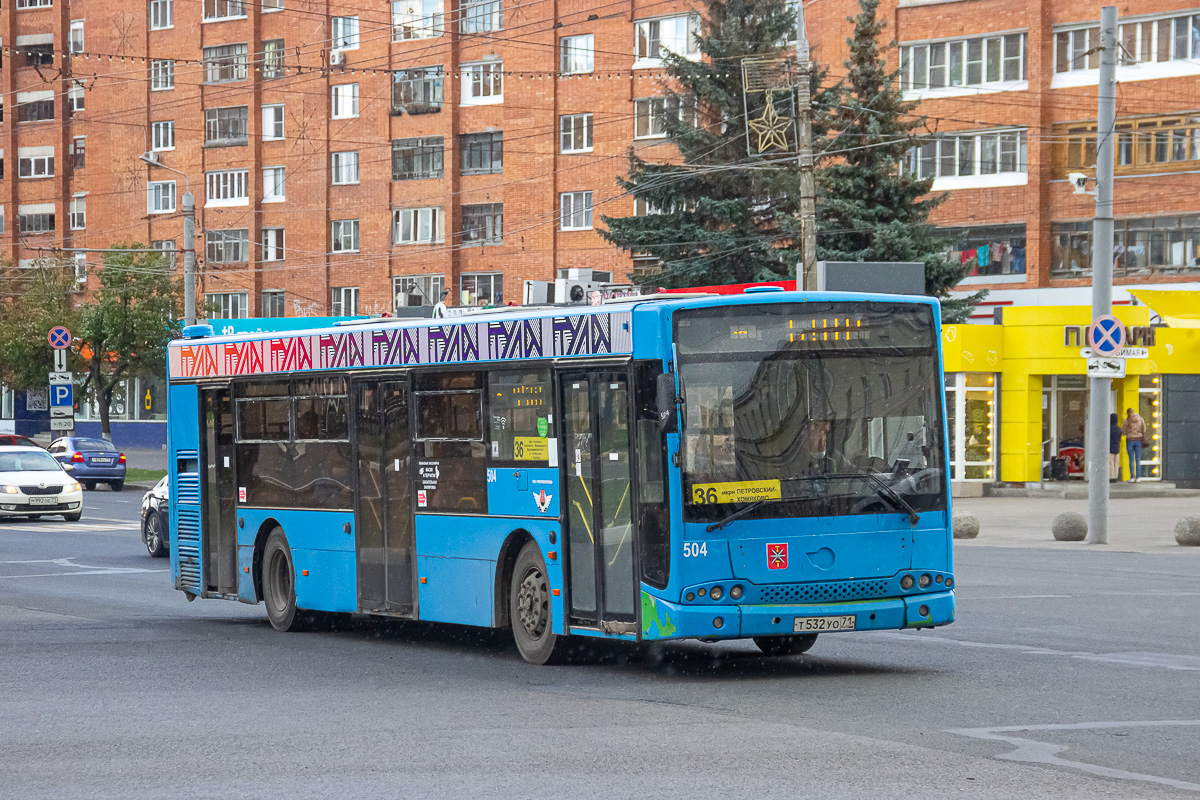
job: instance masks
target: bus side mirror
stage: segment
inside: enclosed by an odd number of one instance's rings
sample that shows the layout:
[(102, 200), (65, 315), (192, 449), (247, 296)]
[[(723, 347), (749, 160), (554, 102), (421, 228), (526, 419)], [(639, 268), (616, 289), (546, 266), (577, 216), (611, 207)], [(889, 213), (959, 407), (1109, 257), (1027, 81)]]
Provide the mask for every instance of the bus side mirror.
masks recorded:
[(678, 429), (677, 404), (675, 388), (675, 377), (673, 373), (667, 373), (656, 376), (656, 408), (659, 419), (659, 423), (664, 433), (676, 433)]

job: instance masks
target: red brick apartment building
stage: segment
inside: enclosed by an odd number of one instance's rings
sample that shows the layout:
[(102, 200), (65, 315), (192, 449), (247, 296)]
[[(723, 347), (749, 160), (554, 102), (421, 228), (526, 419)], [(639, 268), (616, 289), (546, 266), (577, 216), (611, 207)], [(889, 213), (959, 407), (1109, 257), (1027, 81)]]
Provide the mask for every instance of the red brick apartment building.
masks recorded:
[[(168, 250), (182, 248), (182, 193), (190, 186), (197, 208), (198, 290), (226, 317), (366, 313), (433, 301), (447, 287), (454, 302), (519, 300), (523, 279), (552, 279), (561, 270), (586, 267), (625, 279), (636, 263), (598, 237), (599, 215), (634, 214), (634, 203), (616, 185), (630, 145), (671, 157), (661, 133), (660, 48), (688, 49), (691, 5), (683, 0), (358, 0), (337, 4), (309, 0), (12, 0), (0, 8), (4, 115), (0, 127), (9, 164), (0, 181), (0, 248), (19, 262), (62, 248), (82, 263), (99, 257), (85, 250), (137, 239)], [(936, 137), (913, 155), (912, 166), (950, 194), (936, 221), (957, 231), (956, 250), (977, 256), (981, 265), (963, 288), (990, 287), (994, 296), (1046, 297), (1045, 291), (1083, 286), (1089, 269), (1091, 197), (1073, 195), (1065, 173), (1090, 170), (1096, 102), (1098, 5), (1074, 0), (899, 0), (880, 9), (900, 47), (891, 54)], [(1120, 7), (1127, 63), (1119, 69), (1118, 272), (1120, 283), (1186, 282), (1196, 275), (1200, 235), (1200, 12), (1166, 0), (1141, 0)], [(855, 1), (817, 0), (807, 6), (815, 57), (839, 75)], [(153, 150), (162, 167), (138, 159)]]

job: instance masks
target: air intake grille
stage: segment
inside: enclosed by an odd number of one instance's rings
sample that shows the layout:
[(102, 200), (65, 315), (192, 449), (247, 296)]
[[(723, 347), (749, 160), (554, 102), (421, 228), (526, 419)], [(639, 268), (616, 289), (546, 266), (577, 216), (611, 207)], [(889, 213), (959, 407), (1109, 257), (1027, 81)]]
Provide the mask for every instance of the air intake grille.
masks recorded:
[(175, 498), (176, 503), (200, 505), (200, 498), (199, 479), (197, 475), (193, 474), (181, 474), (177, 476)]
[(195, 594), (199, 594), (201, 585), (200, 544), (200, 514), (198, 508), (177, 508), (177, 519), (176, 550), (179, 564), (179, 588), (188, 590)]
[(19, 486), (20, 490), (26, 495), (34, 496), (53, 495), (61, 493), (63, 488), (60, 484), (53, 486), (42, 487), (32, 486)]
[(888, 596), (888, 580), (872, 580), (842, 581), (765, 586), (761, 590), (761, 603), (810, 603), (879, 598)]

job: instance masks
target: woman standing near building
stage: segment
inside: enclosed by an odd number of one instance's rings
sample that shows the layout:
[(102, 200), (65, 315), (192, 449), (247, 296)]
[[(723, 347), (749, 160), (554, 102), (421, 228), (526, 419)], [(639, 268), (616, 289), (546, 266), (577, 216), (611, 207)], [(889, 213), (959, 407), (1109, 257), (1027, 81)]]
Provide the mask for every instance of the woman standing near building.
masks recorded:
[(1145, 433), (1145, 420), (1131, 408), (1128, 408), (1122, 429), (1126, 439), (1126, 447), (1128, 451), (1131, 481), (1138, 482), (1140, 477), (1141, 468), (1141, 458)]
[(1121, 478), (1121, 473), (1119, 460), (1121, 439), (1123, 435), (1122, 429), (1118, 422), (1118, 417), (1115, 412), (1110, 414), (1110, 456), (1109, 463), (1110, 483), (1115, 482), (1119, 482)]

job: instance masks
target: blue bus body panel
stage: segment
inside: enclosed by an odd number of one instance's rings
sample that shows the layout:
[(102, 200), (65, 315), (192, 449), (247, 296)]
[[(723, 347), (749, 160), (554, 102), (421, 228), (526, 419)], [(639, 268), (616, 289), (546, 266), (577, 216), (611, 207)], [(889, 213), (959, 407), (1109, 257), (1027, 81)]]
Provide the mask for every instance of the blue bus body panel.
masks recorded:
[(559, 468), (510, 468), (498, 467), (487, 469), (488, 510), (492, 516), (543, 516), (550, 519), (557, 519), (559, 515)]
[[(277, 524), (283, 529), (292, 552), (295, 573), (297, 606), (305, 609), (335, 612), (352, 612), (357, 610), (356, 556), (353, 512), (250, 508), (238, 508), (239, 578), (239, 599), (255, 602), (253, 574), (246, 572), (245, 567), (252, 567), (254, 547), (259, 531)], [(347, 522), (350, 526), (350, 534), (343, 531)]]
[(168, 390), (169, 413), (167, 426), (168, 446), (170, 563), (173, 585), (194, 595), (200, 595), (202, 584), (202, 519), (199, 454), (202, 426), (199, 413), (199, 388), (193, 385), (171, 385)]

